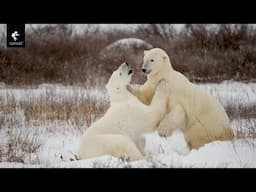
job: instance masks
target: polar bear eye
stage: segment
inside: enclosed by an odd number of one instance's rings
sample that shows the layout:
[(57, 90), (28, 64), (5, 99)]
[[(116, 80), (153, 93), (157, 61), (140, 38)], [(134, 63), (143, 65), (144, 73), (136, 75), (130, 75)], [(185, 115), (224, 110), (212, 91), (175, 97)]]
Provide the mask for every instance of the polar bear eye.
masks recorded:
[(152, 59), (149, 61), (154, 62), (154, 59)]
[(122, 76), (122, 73), (120, 71), (119, 75)]

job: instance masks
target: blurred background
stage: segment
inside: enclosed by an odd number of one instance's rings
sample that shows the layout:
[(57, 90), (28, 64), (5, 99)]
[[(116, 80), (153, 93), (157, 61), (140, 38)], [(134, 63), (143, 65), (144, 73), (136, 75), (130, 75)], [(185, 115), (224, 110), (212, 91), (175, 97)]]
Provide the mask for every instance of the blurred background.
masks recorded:
[(255, 81), (256, 73), (256, 29), (254, 25), (244, 24), (26, 24), (26, 48), (6, 48), (6, 25), (2, 24), (0, 38), (0, 81), (6, 84), (18, 86), (31, 85), (35, 85), (43, 83), (60, 83), (69, 85), (100, 86), (105, 84), (113, 70), (123, 62), (125, 61), (131, 64), (136, 70), (133, 79), (133, 83), (143, 83), (146, 77), (141, 74), (140, 69), (142, 62), (143, 50), (155, 47), (159, 47), (163, 49), (169, 54), (173, 67), (177, 70), (183, 73), (193, 82), (220, 82), (224, 80), (247, 81)]

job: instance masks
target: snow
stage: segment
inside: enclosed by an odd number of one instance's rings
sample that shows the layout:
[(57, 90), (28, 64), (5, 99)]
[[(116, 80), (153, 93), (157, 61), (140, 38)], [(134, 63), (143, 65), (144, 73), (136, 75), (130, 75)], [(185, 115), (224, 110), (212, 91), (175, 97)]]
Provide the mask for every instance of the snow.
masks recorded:
[(256, 83), (246, 83), (230, 81), (225, 81), (220, 84), (216, 83), (199, 84), (202, 88), (206, 89), (211, 92), (210, 93), (218, 98), (222, 103), (222, 104), (226, 104), (230, 102), (239, 103), (246, 105), (255, 104), (256, 102)]
[(114, 42), (109, 45), (104, 49), (106, 50), (110, 50), (114, 48), (119, 47), (129, 48), (134, 45), (138, 47), (143, 46), (150, 48), (152, 48), (152, 45), (141, 39), (135, 38), (123, 38), (125, 39), (121, 39)]
[[(69, 136), (65, 137), (55, 137), (52, 135), (39, 153), (40, 159), (40, 164), (30, 164), (32, 165), (17, 163), (10, 163), (6, 162), (0, 163), (0, 167), (36, 167), (73, 168), (95, 168), (111, 167), (115, 168), (130, 167), (136, 168), (159, 167), (191, 168), (201, 167), (206, 168), (229, 168), (252, 167), (256, 167), (256, 150), (255, 146), (256, 142), (255, 140), (247, 141), (241, 140), (231, 141), (223, 141), (225, 142), (218, 141), (208, 144), (197, 150), (193, 150), (186, 155), (182, 155), (171, 150), (155, 155), (148, 159), (129, 163), (108, 155), (82, 160), (69, 160), (74, 158), (74, 154), (77, 147), (77, 138)], [(64, 156), (61, 160), (60, 156)], [(166, 150), (168, 148), (162, 147)]]
[(76, 96), (77, 97), (82, 97), (89, 98), (87, 97), (93, 98), (96, 100), (105, 100), (107, 99), (106, 90), (100, 90), (99, 88), (95, 88), (87, 89), (80, 87), (65, 86), (61, 85), (41, 84), (43, 85), (38, 86), (38, 88), (14, 89), (9, 88), (5, 89), (0, 89), (0, 95), (6, 103), (6, 100), (7, 96), (14, 96), (15, 100), (20, 101), (32, 100), (37, 98), (41, 95), (45, 95), (48, 93), (54, 96), (54, 99), (57, 100), (62, 98), (65, 99), (69, 99)]
[[(249, 132), (256, 129), (256, 118), (238, 119), (232, 120), (231, 127), (236, 131), (241, 131), (245, 134), (245, 138), (236, 138), (232, 141), (216, 141), (208, 144), (198, 149), (189, 151), (187, 147), (182, 132), (176, 131), (171, 137), (165, 138), (160, 137), (156, 132), (144, 135), (146, 143), (145, 149), (149, 155), (146, 159), (134, 162), (126, 162), (109, 155), (82, 160), (76, 160), (79, 138), (86, 129), (80, 130), (76, 129), (73, 125), (68, 122), (59, 122), (59, 121), (44, 123), (36, 125), (28, 125), (25, 121), (24, 112), (19, 110), (11, 114), (3, 114), (0, 108), (0, 123), (2, 118), (12, 118), (20, 121), (19, 126), (14, 125), (10, 128), (1, 123), (0, 130), (0, 161), (0, 168), (50, 168), (54, 167), (58, 168), (94, 168), (109, 167), (120, 168), (129, 167), (142, 168), (161, 167), (194, 168), (198, 167), (217, 168), (223, 167), (227, 168), (256, 167), (256, 139), (249, 136)], [(12, 95), (18, 100), (36, 100), (41, 94), (45, 94), (50, 90), (53, 95), (54, 100), (69, 99), (75, 96), (88, 97), (88, 95), (94, 99), (99, 100), (107, 100), (106, 91), (99, 88), (87, 89), (80, 87), (45, 84), (36, 88), (20, 89), (0, 88), (0, 102), (4, 102), (8, 93)], [(206, 84), (199, 84), (203, 89), (207, 89), (214, 95), (219, 98), (224, 105), (229, 102), (233, 102), (245, 105), (251, 105), (256, 103), (256, 83), (244, 83), (228, 81), (219, 84), (210, 83)], [(23, 163), (17, 162), (8, 162), (5, 158), (1, 157), (1, 150), (6, 147), (10, 133), (31, 140), (35, 138), (40, 147), (34, 152), (26, 155)]]

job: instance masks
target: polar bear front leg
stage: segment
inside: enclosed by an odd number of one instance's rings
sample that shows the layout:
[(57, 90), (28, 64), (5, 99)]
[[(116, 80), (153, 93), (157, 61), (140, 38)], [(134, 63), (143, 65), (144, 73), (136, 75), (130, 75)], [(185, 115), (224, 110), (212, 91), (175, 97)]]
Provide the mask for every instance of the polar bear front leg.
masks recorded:
[(168, 81), (164, 79), (163, 79), (161, 80), (160, 80), (156, 88), (156, 90), (152, 100), (150, 106), (155, 109), (160, 108), (161, 110), (159, 111), (165, 111), (165, 110), (167, 107), (168, 100), (170, 91), (170, 89), (168, 85)]
[(127, 87), (127, 90), (135, 96), (138, 97), (139, 93), (139, 91), (140, 87), (135, 87), (129, 84), (125, 87)]
[(145, 84), (139, 87), (132, 87), (131, 85), (127, 85), (127, 90), (139, 99), (143, 104), (148, 105), (150, 104), (155, 91), (151, 86), (151, 84), (147, 81)]
[(173, 131), (178, 129), (180, 130), (184, 130), (186, 126), (186, 116), (185, 112), (181, 106), (180, 105), (176, 105), (169, 113), (165, 115), (165, 116), (160, 123), (157, 129), (159, 135), (162, 136), (166, 137), (171, 135)]

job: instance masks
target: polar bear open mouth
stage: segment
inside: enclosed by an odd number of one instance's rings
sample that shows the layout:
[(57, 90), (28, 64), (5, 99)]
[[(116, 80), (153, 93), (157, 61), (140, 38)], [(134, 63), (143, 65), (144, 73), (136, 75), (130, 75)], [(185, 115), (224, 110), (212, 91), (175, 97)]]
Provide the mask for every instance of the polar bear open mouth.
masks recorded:
[(151, 73), (152, 70), (150, 69), (143, 68), (141, 69), (144, 74), (147, 75), (150, 73)]
[(120, 66), (122, 67), (126, 67), (127, 71), (128, 71), (128, 75), (131, 75), (133, 72), (133, 70), (130, 65), (126, 62), (122, 65)]
[(128, 73), (128, 75), (132, 74), (133, 72), (133, 70), (131, 68)]

